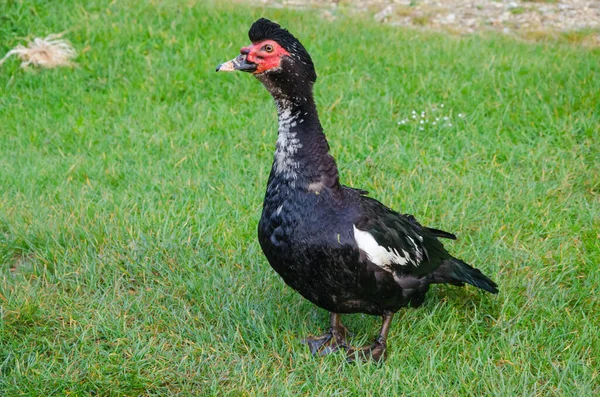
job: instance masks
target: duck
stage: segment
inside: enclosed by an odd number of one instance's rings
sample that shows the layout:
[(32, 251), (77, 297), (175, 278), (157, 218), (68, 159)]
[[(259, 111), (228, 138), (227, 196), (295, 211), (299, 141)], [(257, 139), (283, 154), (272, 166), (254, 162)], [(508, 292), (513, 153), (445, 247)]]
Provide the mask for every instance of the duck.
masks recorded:
[[(267, 89), (274, 101), (278, 117), (278, 135), (258, 228), (258, 241), (268, 262), (286, 284), (315, 305), (329, 312), (329, 329), (322, 336), (310, 336), (303, 340), (313, 355), (324, 355), (343, 350), (348, 361), (383, 361), (387, 356), (388, 336), (394, 314), (404, 307), (420, 307), (431, 284), (471, 285), (493, 294), (498, 293), (498, 285), (479, 270), (449, 254), (440, 239), (456, 240), (455, 234), (421, 225), (414, 216), (397, 212), (368, 195), (367, 191), (341, 184), (337, 166), (320, 122), (313, 94), (313, 88), (317, 76), (311, 56), (297, 38), (277, 23), (261, 17), (251, 25), (248, 34), (251, 44), (242, 47), (238, 56), (217, 66), (217, 72), (243, 72), (251, 74)], [(355, 348), (347, 342), (350, 333), (341, 320), (342, 314), (362, 313), (381, 317), (382, 325), (375, 340), (366, 346)]]

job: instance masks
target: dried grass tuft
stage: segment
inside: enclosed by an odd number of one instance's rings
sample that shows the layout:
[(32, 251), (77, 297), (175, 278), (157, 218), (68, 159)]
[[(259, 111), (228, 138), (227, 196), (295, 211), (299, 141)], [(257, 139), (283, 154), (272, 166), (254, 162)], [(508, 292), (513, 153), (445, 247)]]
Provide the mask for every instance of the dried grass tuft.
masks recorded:
[(37, 38), (27, 44), (27, 47), (20, 45), (9, 51), (0, 61), (0, 67), (11, 55), (16, 55), (22, 60), (21, 67), (26, 68), (31, 65), (49, 69), (61, 66), (75, 66), (71, 59), (77, 56), (77, 52), (67, 40), (61, 39), (62, 33), (58, 34), (52, 34), (43, 39)]

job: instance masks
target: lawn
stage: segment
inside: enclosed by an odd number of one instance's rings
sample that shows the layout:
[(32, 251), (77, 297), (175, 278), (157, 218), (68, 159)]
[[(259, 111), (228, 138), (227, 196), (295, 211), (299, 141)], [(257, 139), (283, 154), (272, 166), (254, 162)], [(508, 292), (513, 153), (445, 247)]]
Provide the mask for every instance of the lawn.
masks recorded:
[[(0, 66), (0, 396), (177, 395), (352, 395), (593, 396), (600, 390), (600, 51), (553, 42), (529, 44), (498, 36), (458, 37), (376, 25), (373, 21), (344, 15), (331, 24), (310, 12), (252, 8), (198, 1), (6, 1), (0, 20), (0, 55), (29, 38), (63, 31), (80, 53), (75, 68), (23, 71), (15, 58)], [(255, 234), (276, 137), (276, 113), (269, 94), (249, 74), (215, 74), (215, 65), (234, 57), (247, 41), (247, 29), (260, 15), (276, 19), (298, 36), (312, 55), (319, 75), (315, 92), (322, 122), (345, 184), (370, 190), (372, 196), (402, 212), (411, 213), (428, 225), (457, 233), (459, 241), (446, 243), (450, 251), (489, 274), (500, 286), (500, 295), (493, 296), (469, 287), (433, 286), (423, 307), (400, 311), (390, 333), (390, 355), (385, 365), (345, 364), (343, 354), (312, 358), (300, 339), (326, 330), (328, 315), (285, 286), (263, 257)], [(379, 318), (359, 314), (344, 316), (357, 345), (369, 342), (379, 328)]]

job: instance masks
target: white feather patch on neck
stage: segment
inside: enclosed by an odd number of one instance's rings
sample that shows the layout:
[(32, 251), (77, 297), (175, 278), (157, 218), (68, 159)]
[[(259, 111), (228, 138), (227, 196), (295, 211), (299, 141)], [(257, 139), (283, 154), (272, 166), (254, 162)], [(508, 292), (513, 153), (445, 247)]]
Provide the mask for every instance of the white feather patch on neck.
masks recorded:
[(290, 101), (281, 100), (277, 102), (279, 125), (278, 137), (276, 145), (274, 169), (277, 174), (281, 175), (285, 178), (294, 180), (297, 179), (297, 169), (299, 165), (294, 159), (294, 156), (302, 146), (301, 142), (296, 137), (296, 133), (289, 130), (296, 126), (298, 114), (293, 114)]

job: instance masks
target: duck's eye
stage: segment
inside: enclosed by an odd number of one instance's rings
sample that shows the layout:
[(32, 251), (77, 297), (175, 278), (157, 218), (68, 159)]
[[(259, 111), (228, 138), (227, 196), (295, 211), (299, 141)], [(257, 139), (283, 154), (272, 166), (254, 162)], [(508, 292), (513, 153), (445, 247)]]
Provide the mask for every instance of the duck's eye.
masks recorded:
[(264, 50), (269, 53), (273, 52), (274, 49), (272, 45), (268, 44), (264, 46)]

